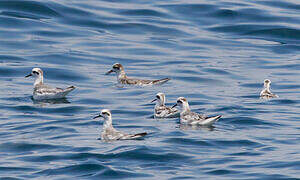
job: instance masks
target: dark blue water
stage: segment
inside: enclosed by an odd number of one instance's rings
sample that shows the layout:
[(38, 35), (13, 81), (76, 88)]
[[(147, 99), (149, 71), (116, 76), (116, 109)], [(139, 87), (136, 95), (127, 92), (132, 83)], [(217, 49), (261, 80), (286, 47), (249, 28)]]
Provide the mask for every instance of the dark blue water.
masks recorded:
[[(300, 64), (300, 4), (297, 0), (265, 1), (186, 1), (180, 0), (158, 1), (98, 1), (94, 0), (82, 1), (72, 0), (44, 1), (0, 0), (0, 179), (102, 179), (106, 178), (183, 179), (296, 179), (300, 177)], [(212, 128), (195, 128), (180, 126), (177, 119), (167, 119), (157, 120), (153, 118), (153, 104), (149, 103), (158, 91), (166, 93), (168, 105), (173, 104), (178, 96), (184, 96), (189, 100), (193, 110), (211, 115), (222, 114), (223, 118)], [(41, 67), (45, 72), (46, 83), (56, 86), (65, 87), (72, 85), (79, 87), (66, 98), (60, 101), (40, 102), (33, 102), (31, 98), (33, 79), (23, 79), (35, 67)], [(98, 140), (103, 123), (91, 118), (103, 108), (112, 109), (115, 128), (128, 132), (140, 132), (146, 131), (151, 134), (143, 140), (106, 143)], [(103, 75), (116, 62), (122, 63), (131, 76), (143, 76), (150, 79), (170, 77), (171, 81), (161, 86), (140, 88), (134, 87), (118, 87), (114, 76)], [(278, 94), (280, 98), (267, 101), (260, 100), (258, 96), (265, 78), (271, 79), (273, 92)]]

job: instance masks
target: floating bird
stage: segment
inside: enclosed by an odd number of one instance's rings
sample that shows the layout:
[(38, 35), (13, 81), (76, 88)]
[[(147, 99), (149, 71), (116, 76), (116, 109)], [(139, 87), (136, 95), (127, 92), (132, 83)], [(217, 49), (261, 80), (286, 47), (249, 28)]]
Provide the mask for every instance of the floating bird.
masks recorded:
[(67, 88), (64, 89), (60, 88), (53, 88), (48, 86), (43, 83), (43, 71), (39, 68), (33, 68), (31, 73), (24, 77), (26, 78), (31, 76), (35, 77), (34, 87), (33, 94), (33, 99), (36, 100), (55, 99), (62, 98), (75, 89), (75, 86), (71, 86)]
[(168, 118), (175, 117), (179, 116), (180, 113), (178, 109), (169, 107), (168, 108), (165, 104), (165, 94), (163, 93), (158, 93), (157, 92), (156, 97), (151, 103), (155, 102), (156, 100), (156, 104), (154, 110), (154, 116), (158, 118)]
[(204, 115), (199, 114), (191, 111), (189, 105), (188, 101), (184, 97), (180, 97), (177, 99), (177, 103), (172, 107), (178, 106), (177, 105), (181, 107), (180, 119), (180, 123), (182, 124), (197, 125), (210, 126), (221, 118), (221, 115), (214, 116), (212, 117), (208, 117)]
[(118, 131), (113, 127), (112, 122), (112, 118), (110, 110), (106, 109), (103, 109), (99, 115), (95, 117), (94, 118), (102, 117), (104, 120), (103, 124), (103, 128), (101, 136), (101, 139), (105, 141), (123, 140), (127, 140), (136, 139), (140, 138), (148, 134), (146, 132), (142, 133), (134, 134), (128, 134)]
[(260, 94), (260, 97), (263, 99), (276, 98), (280, 97), (277, 95), (272, 93), (270, 90), (271, 81), (269, 79), (265, 79), (264, 82), (264, 87)]
[(111, 74), (109, 73), (115, 72), (117, 76), (117, 79), (120, 84), (138, 85), (140, 86), (151, 85), (155, 85), (162, 84), (170, 80), (169, 78), (160, 79), (158, 80), (147, 80), (131, 78), (127, 77), (126, 72), (125, 74), (124, 67), (119, 63), (115, 63), (112, 67), (112, 69), (107, 72), (106, 75)]

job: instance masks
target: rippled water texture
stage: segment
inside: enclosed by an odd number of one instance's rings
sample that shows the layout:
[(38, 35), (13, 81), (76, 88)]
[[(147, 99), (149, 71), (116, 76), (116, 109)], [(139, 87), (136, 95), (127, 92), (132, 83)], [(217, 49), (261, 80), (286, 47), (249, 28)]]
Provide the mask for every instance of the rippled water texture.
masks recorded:
[[(109, 178), (180, 179), (186, 178), (225, 179), (296, 179), (300, 177), (300, 125), (300, 103), (299, 53), (300, 47), (300, 4), (297, 0), (235, 1), (228, 0), (220, 1), (188, 1), (178, 0), (160, 1), (124, 0), (120, 1), (72, 0), (38, 1), (0, 0), (0, 154), (0, 177), (16, 179), (99, 179)], [(195, 128), (179, 126), (178, 119), (154, 119), (152, 100), (157, 92), (165, 92), (168, 106), (174, 104), (180, 95), (189, 99), (192, 110), (210, 115), (222, 114), (223, 118), (212, 128)], [(45, 72), (45, 82), (51, 85), (61, 87), (73, 85), (79, 87), (66, 98), (58, 101), (34, 102), (31, 100), (33, 79), (24, 79), (33, 67), (41, 67)], [(124, 132), (150, 132), (143, 140), (106, 143), (98, 140), (103, 123), (97, 119), (91, 119), (103, 108), (111, 109), (115, 127)], [(103, 75), (116, 62), (123, 63), (129, 75), (152, 79), (170, 77), (171, 81), (161, 86), (149, 87), (120, 87), (116, 85), (116, 77)], [(281, 97), (268, 101), (260, 100), (258, 96), (265, 78), (271, 79), (273, 92)]]

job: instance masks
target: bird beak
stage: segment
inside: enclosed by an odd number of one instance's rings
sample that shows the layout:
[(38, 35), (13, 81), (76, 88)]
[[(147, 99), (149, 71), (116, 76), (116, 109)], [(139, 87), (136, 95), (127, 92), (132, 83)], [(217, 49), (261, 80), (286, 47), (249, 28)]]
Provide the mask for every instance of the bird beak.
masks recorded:
[(100, 117), (104, 117), (100, 114), (94, 117), (92, 118), (95, 119)]
[(32, 74), (29, 74), (24, 77), (26, 78), (32, 76)]
[(158, 99), (154, 99), (150, 102), (152, 103), (156, 101)]
[(177, 106), (178, 105), (176, 104), (171, 107), (173, 108)]
[(107, 75), (115, 71), (112, 69), (110, 70), (109, 71), (104, 74)]

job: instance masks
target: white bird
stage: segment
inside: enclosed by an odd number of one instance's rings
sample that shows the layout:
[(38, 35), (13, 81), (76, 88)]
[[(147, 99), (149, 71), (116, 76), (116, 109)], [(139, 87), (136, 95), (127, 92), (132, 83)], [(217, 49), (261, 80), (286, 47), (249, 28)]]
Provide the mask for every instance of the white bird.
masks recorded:
[(95, 117), (94, 118), (102, 117), (104, 120), (103, 125), (103, 129), (101, 135), (101, 140), (106, 141), (123, 140), (125, 140), (138, 139), (148, 134), (146, 133), (147, 132), (135, 134), (129, 134), (118, 131), (113, 127), (112, 122), (112, 118), (110, 110), (106, 109), (103, 109), (99, 115)]
[(210, 126), (221, 118), (221, 115), (214, 116), (212, 117), (208, 117), (204, 115), (199, 114), (191, 111), (187, 100), (183, 97), (179, 97), (177, 100), (177, 102), (173, 107), (177, 106), (177, 105), (181, 107), (180, 119), (180, 123), (183, 124), (195, 125)]
[(48, 86), (44, 84), (43, 79), (43, 71), (39, 68), (33, 68), (31, 73), (24, 77), (26, 78), (31, 76), (35, 77), (34, 87), (33, 94), (33, 99), (36, 100), (55, 99), (61, 98), (65, 97), (68, 93), (74, 90), (75, 88), (74, 86), (70, 86), (70, 87), (64, 89), (60, 88), (53, 88)]
[(115, 72), (117, 76), (118, 83), (122, 84), (135, 85), (145, 86), (146, 85), (155, 85), (162, 84), (170, 80), (171, 79), (167, 78), (156, 80), (145, 80), (141, 79), (129, 78), (126, 74), (124, 70), (124, 67), (119, 63), (115, 63), (112, 67), (112, 69), (107, 72), (106, 75), (111, 74), (109, 73)]
[(168, 108), (165, 104), (165, 94), (163, 93), (157, 93), (156, 95), (156, 99), (152, 100), (151, 104), (152, 103), (155, 101), (156, 101), (156, 104), (154, 110), (154, 116), (158, 118), (168, 118), (175, 117), (179, 116), (180, 113), (178, 109), (169, 107)]
[(271, 81), (269, 79), (265, 79), (264, 82), (264, 87), (260, 94), (260, 97), (264, 99), (274, 98), (278, 98), (279, 96), (275, 94), (273, 94), (270, 90)]

